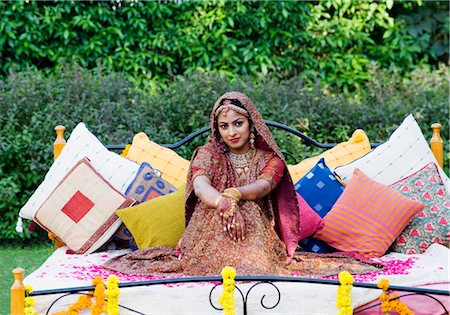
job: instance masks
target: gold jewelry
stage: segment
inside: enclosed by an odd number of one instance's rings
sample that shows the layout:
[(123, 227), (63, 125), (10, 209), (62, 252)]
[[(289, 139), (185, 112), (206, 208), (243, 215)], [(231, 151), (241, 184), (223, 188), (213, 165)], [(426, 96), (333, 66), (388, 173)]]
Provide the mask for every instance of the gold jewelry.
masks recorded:
[(247, 153), (243, 154), (237, 154), (230, 152), (226, 153), (227, 157), (230, 162), (231, 166), (238, 176), (242, 174), (247, 174), (249, 171), (254, 158), (256, 153), (256, 151), (254, 148), (250, 148)]
[(225, 118), (229, 110), (232, 110), (247, 117), (249, 117), (248, 111), (243, 108), (240, 107), (230, 103), (228, 103), (218, 107), (215, 112), (215, 117), (219, 116), (221, 112), (224, 112)]
[(218, 197), (216, 198), (214, 203), (216, 208), (218, 207), (220, 200), (222, 197), (222, 195), (218, 195)]
[(235, 201), (236, 202), (238, 202), (242, 196), (241, 192), (236, 188), (232, 187), (233, 188), (228, 188), (223, 191), (222, 196), (229, 198)]

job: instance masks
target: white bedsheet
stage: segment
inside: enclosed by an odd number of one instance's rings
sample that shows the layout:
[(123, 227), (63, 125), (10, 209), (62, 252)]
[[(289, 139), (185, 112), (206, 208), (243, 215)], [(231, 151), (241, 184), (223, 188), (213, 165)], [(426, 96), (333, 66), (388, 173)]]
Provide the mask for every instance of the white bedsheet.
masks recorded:
[[(145, 314), (222, 314), (222, 312), (213, 309), (209, 302), (209, 294), (214, 283), (204, 283), (164, 285), (130, 288), (122, 288), (120, 292), (119, 303)], [(434, 244), (422, 255), (406, 255), (395, 253), (389, 254), (379, 259), (387, 264), (388, 268), (381, 272), (355, 277), (356, 281), (376, 283), (381, 279), (388, 279), (391, 285), (408, 286), (417, 286), (438, 283), (445, 283), (446, 290), (450, 290), (450, 250), (442, 245)], [(277, 297), (276, 290), (266, 284), (257, 286), (250, 294), (248, 300), (248, 314), (337, 314), (338, 310), (336, 306), (336, 286), (330, 285), (299, 283), (280, 283), (275, 284), (281, 292), (281, 301), (273, 310), (267, 310), (261, 307), (261, 296), (266, 295), (264, 301), (267, 306), (272, 306)], [(66, 254), (66, 247), (62, 247), (54, 252), (41, 267), (24, 279), (24, 283), (32, 286), (35, 291), (60, 288), (68, 288), (80, 286), (89, 286), (95, 276), (101, 275), (106, 279), (111, 272), (101, 267), (102, 263), (111, 257), (127, 252), (123, 250), (97, 253), (86, 255), (72, 255)], [(380, 290), (357, 288), (353, 287), (352, 292), (352, 306), (356, 308), (378, 298)], [(36, 296), (36, 311), (40, 314), (44, 314), (50, 304), (58, 295)], [(63, 310), (76, 301), (77, 295), (63, 298), (52, 307), (50, 314)], [(154, 277), (144, 277), (130, 276), (118, 274), (120, 282), (146, 280)], [(220, 306), (217, 301), (222, 290), (220, 286), (213, 292), (213, 300), (216, 307)], [(236, 294), (236, 306), (237, 314), (242, 314), (242, 302), (240, 297)], [(245, 294), (253, 283), (237, 283), (238, 286)], [(119, 314), (136, 314), (122, 308)]]

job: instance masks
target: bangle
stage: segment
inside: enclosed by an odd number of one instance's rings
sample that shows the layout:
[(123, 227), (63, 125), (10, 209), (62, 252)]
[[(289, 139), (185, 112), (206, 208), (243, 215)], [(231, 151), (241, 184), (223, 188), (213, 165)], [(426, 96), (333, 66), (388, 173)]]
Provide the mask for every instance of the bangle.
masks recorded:
[(216, 209), (218, 207), (220, 200), (222, 197), (223, 196), (219, 194), (217, 198), (216, 198), (214, 202)]
[(222, 196), (227, 197), (237, 202), (241, 199), (242, 195), (240, 191), (236, 188), (232, 187), (234, 188), (228, 188), (223, 191)]

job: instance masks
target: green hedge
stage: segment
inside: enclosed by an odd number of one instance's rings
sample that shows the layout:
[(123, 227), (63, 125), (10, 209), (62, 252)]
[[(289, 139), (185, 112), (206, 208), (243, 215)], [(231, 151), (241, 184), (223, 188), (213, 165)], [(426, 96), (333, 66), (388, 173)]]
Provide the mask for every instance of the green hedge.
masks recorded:
[(0, 75), (6, 75), (12, 70), (21, 71), (30, 66), (51, 71), (63, 61), (75, 61), (88, 68), (94, 68), (100, 63), (111, 70), (126, 73), (128, 78), (148, 87), (172, 80), (175, 76), (200, 69), (207, 71), (217, 71), (230, 77), (245, 75), (263, 79), (268, 73), (283, 78), (300, 77), (309, 82), (316, 80), (347, 90), (360, 89), (369, 78), (368, 65), (375, 60), (383, 68), (393, 67), (404, 74), (421, 64), (436, 65), (438, 61), (448, 62), (448, 1), (362, 1), (340, 0), (312, 1), (234, 1), (216, 0), (194, 1), (125, 1), (121, 0), (99, 1), (54, 1), (20, 0), (18, 1), (0, 1)]
[[(448, 98), (449, 68), (443, 65), (432, 71), (425, 68), (416, 69), (405, 78), (394, 71), (379, 70), (374, 64), (369, 68), (370, 78), (363, 94), (354, 97), (335, 94), (326, 86), (306, 86), (299, 77), (283, 81), (269, 76), (257, 82), (244, 78), (232, 81), (223, 76), (198, 72), (176, 78), (174, 82), (150, 94), (136, 88), (121, 74), (107, 72), (101, 68), (87, 70), (77, 66), (62, 65), (54, 75), (44, 75), (39, 71), (28, 71), (9, 75), (6, 80), (0, 82), (0, 207), (2, 215), (0, 223), (0, 239), (12, 239), (20, 236), (14, 230), (17, 213), (43, 178), (51, 163), (55, 124), (64, 124), (67, 128), (67, 137), (78, 122), (84, 121), (90, 130), (105, 143), (128, 143), (137, 132), (144, 131), (157, 143), (172, 143), (208, 123), (210, 109), (221, 94), (230, 90), (238, 90), (247, 93), (259, 108), (265, 118), (278, 121), (294, 127), (323, 142), (339, 142), (347, 139), (356, 128), (364, 128), (372, 142), (383, 142), (408, 113), (414, 114), (426, 136), (430, 137), (430, 126), (437, 118), (443, 125), (442, 134), (445, 139), (449, 139), (448, 119), (449, 115)], [(309, 151), (297, 140), (288, 137), (283, 133), (276, 132), (277, 140), (281, 146), (301, 157), (316, 153)], [(201, 139), (179, 153), (188, 159), (193, 147), (205, 141)], [(19, 237), (25, 238), (36, 237), (27, 233)], [(446, 155), (446, 164), (448, 168), (450, 156)], [(446, 153), (450, 149), (446, 141)]]

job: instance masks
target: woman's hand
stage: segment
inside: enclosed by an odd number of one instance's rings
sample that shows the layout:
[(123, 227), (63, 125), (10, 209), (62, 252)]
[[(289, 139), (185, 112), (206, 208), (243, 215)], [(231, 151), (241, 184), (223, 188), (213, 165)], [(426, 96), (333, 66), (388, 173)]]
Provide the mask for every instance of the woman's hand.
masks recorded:
[(222, 226), (223, 224), (224, 231), (229, 233), (230, 227), (233, 219), (233, 215), (228, 215), (234, 211), (232, 210), (236, 210), (231, 208), (234, 206), (234, 205), (232, 201), (228, 198), (222, 197), (218, 200), (217, 207), (217, 209), (221, 218)]
[(245, 221), (240, 211), (239, 210), (235, 212), (233, 220), (230, 227), (230, 236), (236, 241), (244, 241), (246, 236), (246, 228)]

